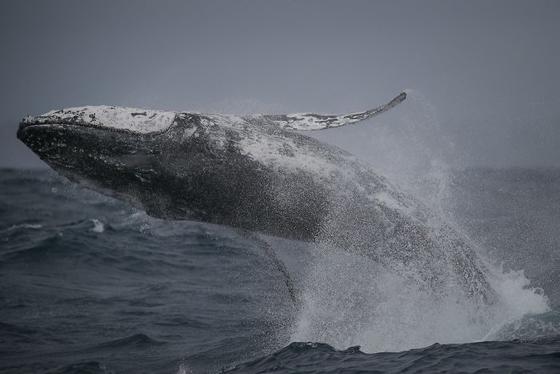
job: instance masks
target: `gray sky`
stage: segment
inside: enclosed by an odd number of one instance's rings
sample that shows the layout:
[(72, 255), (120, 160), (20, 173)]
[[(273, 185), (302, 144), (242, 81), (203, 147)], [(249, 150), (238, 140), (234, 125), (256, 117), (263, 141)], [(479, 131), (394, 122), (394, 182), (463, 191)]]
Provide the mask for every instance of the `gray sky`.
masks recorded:
[[(560, 166), (560, 21), (560, 1), (451, 1), (207, 1), (45, 1), (5, 0), (0, 3), (0, 36), (2, 51), (0, 62), (0, 167), (35, 167), (43, 164), (15, 138), (17, 124), (24, 115), (35, 114), (62, 107), (103, 104), (183, 110), (248, 112), (252, 111), (293, 112), (302, 111), (343, 112), (360, 110), (382, 103), (405, 88), (414, 89), (429, 110), (419, 111), (422, 118), (437, 117), (438, 128), (462, 156), (463, 163), (494, 166)], [(354, 143), (359, 152), (363, 145), (350, 138), (364, 138), (357, 130), (333, 132), (321, 137), (351, 148)], [(392, 120), (397, 128), (414, 112), (406, 108), (409, 116), (386, 115), (380, 127)]]

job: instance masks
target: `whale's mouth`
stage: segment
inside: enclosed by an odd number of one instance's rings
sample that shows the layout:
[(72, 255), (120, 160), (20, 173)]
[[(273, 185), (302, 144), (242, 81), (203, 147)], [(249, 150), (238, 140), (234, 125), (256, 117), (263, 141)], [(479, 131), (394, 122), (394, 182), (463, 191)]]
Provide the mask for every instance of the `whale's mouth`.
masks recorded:
[(87, 123), (78, 119), (52, 118), (46, 118), (44, 116), (26, 117), (20, 122), (17, 133), (17, 138), (27, 146), (43, 160), (52, 166), (61, 166), (68, 168), (81, 157), (79, 153), (98, 154), (103, 150), (95, 150), (95, 146), (101, 137), (108, 138), (116, 137), (115, 131), (131, 134), (131, 132), (125, 129), (116, 129), (102, 126), (97, 124)]
[(26, 118), (20, 122), (17, 133), (17, 138), (27, 145), (31, 146), (28, 142), (30, 139), (32, 134), (36, 135), (38, 133), (37, 130), (44, 130), (63, 127), (68, 125), (55, 122), (36, 121), (30, 118)]
[(124, 128), (120, 128), (108, 127), (101, 124), (97, 124), (73, 120), (46, 120), (40, 117), (28, 117), (20, 122), (16, 137), (25, 143), (25, 139), (30, 130), (35, 132), (35, 130), (64, 129), (71, 130), (72, 128), (91, 129), (95, 129), (113, 132), (127, 133), (128, 134), (135, 133), (135, 131)]
[(33, 117), (28, 117), (26, 118), (25, 118), (19, 123), (18, 134), (29, 128), (33, 127), (46, 126), (50, 126), (63, 125), (58, 121), (53, 121), (49, 122), (43, 121), (38, 120)]
[(61, 144), (68, 133), (72, 133), (73, 128), (77, 129), (79, 128), (94, 127), (90, 125), (70, 122), (35, 120), (34, 118), (28, 117), (20, 122), (16, 136), (21, 141), (36, 153), (44, 152), (48, 149), (49, 151)]
[(72, 144), (72, 148), (78, 149), (77, 144), (70, 139), (75, 132), (70, 129), (78, 126), (68, 123), (61, 123), (54, 121), (46, 121), (34, 120), (34, 118), (29, 117), (20, 122), (17, 132), (17, 138), (28, 147), (44, 161), (51, 165), (60, 163), (63, 164), (69, 160), (67, 156), (69, 146)]

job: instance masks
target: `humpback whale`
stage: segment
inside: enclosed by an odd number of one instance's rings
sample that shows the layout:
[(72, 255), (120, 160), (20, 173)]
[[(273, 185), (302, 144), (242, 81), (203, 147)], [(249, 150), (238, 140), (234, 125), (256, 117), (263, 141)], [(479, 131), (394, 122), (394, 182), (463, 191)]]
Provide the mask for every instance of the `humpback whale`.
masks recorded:
[(319, 243), (359, 253), (395, 269), (423, 269), (413, 273), (414, 281), (433, 289), (444, 289), (442, 281), (485, 303), (491, 302), (495, 295), (487, 280), (484, 269), (471, 245), (448, 224), (432, 225), (434, 214), (412, 197), (401, 192), (387, 180), (348, 152), (305, 135), (303, 131), (314, 131), (360, 123), (389, 110), (405, 100), (407, 95), (404, 91), (384, 105), (361, 112), (339, 115), (305, 113), (250, 115), (244, 116), (187, 112), (172, 112), (111, 106), (91, 106), (54, 110), (39, 116), (23, 118), (16, 135), (52, 168), (72, 181), (143, 208), (151, 216), (167, 219), (185, 219), (229, 226), (243, 230), (285, 238)]

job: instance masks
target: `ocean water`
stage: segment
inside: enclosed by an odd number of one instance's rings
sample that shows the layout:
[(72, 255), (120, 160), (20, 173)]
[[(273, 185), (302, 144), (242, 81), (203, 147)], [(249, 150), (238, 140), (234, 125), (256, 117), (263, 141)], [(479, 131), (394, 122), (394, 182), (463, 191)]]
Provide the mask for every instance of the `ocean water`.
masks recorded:
[[(208, 373), (219, 372), (252, 373), (353, 373), (444, 372), (487, 373), (560, 373), (560, 169), (470, 169), (452, 173), (446, 205), (458, 228), (471, 238), (488, 263), (493, 286), (501, 297), (499, 304), (482, 310), (461, 299), (432, 300), (415, 288), (376, 268), (375, 264), (351, 254), (327, 252), (308, 244), (264, 237), (248, 237), (232, 229), (192, 222), (157, 220), (125, 204), (71, 184), (50, 171), (0, 170), (0, 373)], [(294, 303), (287, 289), (285, 277), (262, 248), (269, 245), (285, 263), (300, 296)]]

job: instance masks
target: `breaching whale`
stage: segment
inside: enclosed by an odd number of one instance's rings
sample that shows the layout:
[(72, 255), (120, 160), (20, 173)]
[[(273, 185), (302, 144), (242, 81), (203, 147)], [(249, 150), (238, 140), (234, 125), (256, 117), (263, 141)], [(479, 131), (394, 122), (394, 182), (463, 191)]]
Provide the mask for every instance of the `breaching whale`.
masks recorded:
[(404, 91), (385, 105), (363, 112), (340, 115), (302, 113), (278, 115), (250, 115), (244, 116), (149, 110), (108, 106), (92, 106), (55, 110), (39, 116), (23, 118), (16, 135), (51, 167), (72, 181), (141, 207), (151, 216), (169, 219), (185, 219), (213, 223), (284, 238), (324, 243), (330, 246), (361, 253), (384, 265), (401, 269), (420, 269), (416, 281), (434, 289), (444, 289), (440, 283), (449, 281), (470, 296), (489, 303), (495, 296), (485, 276), (484, 267), (467, 241), (450, 226), (444, 223), (433, 226), (431, 211), (411, 197), (402, 193), (388, 181), (348, 152), (303, 135), (301, 131), (326, 129), (362, 122), (388, 110), (407, 99)]

